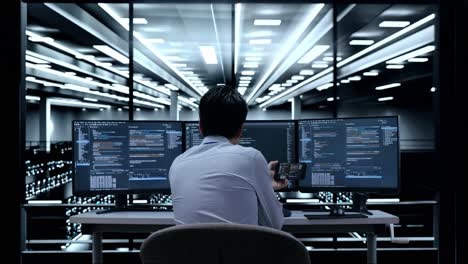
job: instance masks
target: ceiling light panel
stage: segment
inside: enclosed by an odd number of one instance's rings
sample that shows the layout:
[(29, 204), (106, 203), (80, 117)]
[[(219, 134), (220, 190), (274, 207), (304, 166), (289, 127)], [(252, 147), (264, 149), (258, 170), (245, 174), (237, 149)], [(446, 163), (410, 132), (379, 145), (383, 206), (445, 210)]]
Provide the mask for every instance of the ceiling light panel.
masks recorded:
[(254, 25), (257, 26), (280, 26), (282, 21), (278, 19), (255, 19), (254, 21)]
[(374, 40), (352, 40), (348, 43), (351, 45), (356, 46), (368, 46), (374, 44)]
[(410, 23), (409, 21), (384, 21), (379, 24), (379, 27), (386, 28), (403, 28), (411, 24)]

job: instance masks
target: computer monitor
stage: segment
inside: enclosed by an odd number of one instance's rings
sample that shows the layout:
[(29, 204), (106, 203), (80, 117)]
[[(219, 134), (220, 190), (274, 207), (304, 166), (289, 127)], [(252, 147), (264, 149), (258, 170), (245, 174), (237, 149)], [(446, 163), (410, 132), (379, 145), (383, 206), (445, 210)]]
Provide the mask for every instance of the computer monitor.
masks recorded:
[[(277, 160), (280, 162), (288, 163), (297, 162), (296, 147), (296, 122), (289, 120), (287, 121), (245, 121), (239, 144), (246, 147), (252, 147), (260, 151), (263, 155), (267, 162)], [(185, 129), (186, 147), (189, 148), (198, 145), (202, 142), (203, 138), (199, 130), (198, 122), (185, 122)], [(294, 181), (290, 180), (288, 188), (280, 191), (296, 191), (298, 186), (298, 181)]]
[(299, 189), (304, 192), (331, 191), (394, 193), (398, 191), (399, 187), (399, 130), (398, 117), (390, 117), (322, 119), (314, 120), (298, 120), (298, 139), (299, 161), (307, 164), (305, 178), (299, 182)]
[[(252, 147), (260, 151), (268, 162), (276, 160), (280, 162), (296, 162), (296, 128), (295, 121), (245, 121), (241, 137), (238, 144), (247, 147)], [(185, 136), (187, 149), (202, 143), (203, 137), (200, 132), (198, 122), (185, 122)]]
[(73, 186), (74, 194), (79, 195), (135, 193), (167, 192), (170, 188), (168, 178), (169, 169), (174, 159), (183, 152), (182, 127), (182, 122), (160, 121), (73, 121)]

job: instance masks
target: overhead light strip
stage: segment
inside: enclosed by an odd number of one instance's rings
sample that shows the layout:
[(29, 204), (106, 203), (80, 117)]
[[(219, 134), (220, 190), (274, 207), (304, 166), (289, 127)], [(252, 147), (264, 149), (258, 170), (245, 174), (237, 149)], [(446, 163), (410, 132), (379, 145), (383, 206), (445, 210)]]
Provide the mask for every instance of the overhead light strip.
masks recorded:
[(279, 52), (275, 54), (274, 60), (270, 65), (268, 69), (257, 83), (255, 87), (248, 97), (247, 100), (248, 105), (254, 98), (259, 89), (261, 88), (279, 64), (297, 43), (299, 39), (319, 13), (326, 4), (316, 4), (310, 9), (306, 17), (303, 19), (301, 24), (297, 26), (296, 30), (288, 37), (288, 41), (286, 43)]
[(341, 67), (358, 58), (384, 45), (411, 31), (421, 26), (434, 19), (436, 14), (432, 14), (428, 16), (403, 29), (378, 42), (359, 52), (349, 57), (338, 63), (337, 62), (337, 67)]
[(235, 45), (234, 50), (235, 54), (234, 55), (234, 74), (238, 73), (237, 72), (237, 68), (239, 63), (240, 56), (239, 54), (241, 43), (240, 39), (241, 23), (241, 18), (242, 4), (236, 2), (235, 7), (235, 34), (234, 39), (235, 37), (234, 44)]
[(401, 83), (392, 83), (390, 84), (384, 85), (376, 87), (375, 86), (375, 90), (383, 90), (397, 87), (401, 86)]
[[(150, 45), (144, 41), (145, 39), (140, 33), (136, 32), (134, 32), (134, 37), (138, 40), (149, 50), (157, 57), (166, 65), (172, 70), (182, 79), (192, 87), (192, 89), (196, 91), (199, 95), (203, 95), (204, 93), (198, 89), (194, 87), (192, 83), (187, 79), (178, 71), (177, 67), (175, 67), (170, 63), (165, 60), (164, 56), (163, 56), (155, 49)], [(123, 27), (128, 31), (129, 31), (129, 25), (124, 23), (120, 20), (120, 16), (116, 13), (113, 10), (109, 5), (109, 4), (102, 3), (98, 3), (99, 8), (100, 7), (107, 13), (116, 21)]]
[(398, 57), (393, 59), (386, 62), (388, 64), (396, 64), (401, 63), (409, 59), (410, 59), (426, 54), (435, 50), (435, 46), (433, 45), (429, 45), (424, 47), (413, 51)]
[(226, 79), (224, 69), (223, 60), (220, 45), (219, 37), (218, 32), (217, 25), (214, 12), (213, 4), (211, 4), (210, 7), (211, 7), (211, 11), (212, 17), (215, 33), (217, 43), (217, 47), (218, 53), (220, 60), (220, 64), (221, 70), (223, 74), (223, 79), (226, 84)]
[[(338, 68), (343, 66), (347, 64), (388, 43), (409, 32), (431, 21), (435, 18), (435, 14), (430, 14), (424, 18), (405, 28), (384, 39), (349, 57), (336, 64)], [(318, 74), (306, 80), (287, 90), (259, 106), (263, 108), (266, 106), (280, 99), (297, 90), (307, 84), (331, 72), (334, 70), (330, 67)]]

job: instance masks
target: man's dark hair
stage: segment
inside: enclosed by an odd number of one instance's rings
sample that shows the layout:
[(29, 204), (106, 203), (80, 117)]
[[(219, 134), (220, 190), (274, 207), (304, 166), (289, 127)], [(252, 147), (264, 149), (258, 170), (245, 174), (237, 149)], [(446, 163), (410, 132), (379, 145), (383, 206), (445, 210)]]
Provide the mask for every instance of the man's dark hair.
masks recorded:
[(242, 126), (246, 119), (248, 108), (246, 102), (237, 90), (228, 86), (220, 86), (211, 89), (200, 99), (199, 112), (200, 123), (203, 130), (203, 135), (206, 136), (214, 135), (223, 136), (229, 139), (234, 138)]

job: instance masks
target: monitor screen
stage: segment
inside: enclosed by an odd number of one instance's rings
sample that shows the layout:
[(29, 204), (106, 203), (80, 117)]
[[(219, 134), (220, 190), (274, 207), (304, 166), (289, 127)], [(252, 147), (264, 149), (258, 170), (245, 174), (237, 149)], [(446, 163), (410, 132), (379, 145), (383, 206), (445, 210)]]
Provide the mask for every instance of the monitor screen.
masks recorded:
[(96, 193), (141, 192), (164, 191), (169, 190), (168, 172), (173, 160), (183, 152), (182, 135), (182, 122), (136, 121), (73, 121), (74, 191), (77, 194)]
[[(294, 121), (246, 121), (244, 125), (241, 137), (238, 144), (247, 147), (252, 147), (260, 151), (268, 162), (270, 161), (277, 160), (280, 162), (295, 162), (296, 156), (295, 139), (296, 129)], [(186, 131), (185, 135), (187, 148), (201, 144), (203, 137), (199, 130), (198, 122), (187, 122), (185, 126)]]
[[(246, 147), (252, 147), (260, 151), (263, 155), (267, 162), (277, 160), (280, 162), (296, 162), (296, 126), (295, 121), (245, 121), (239, 144)], [(200, 132), (198, 122), (185, 122), (185, 130), (186, 144), (187, 148), (201, 144), (203, 137)], [(293, 191), (297, 189), (298, 184), (298, 180), (290, 180), (287, 188), (280, 191)]]
[(351, 118), (337, 119), (303, 120), (298, 121), (299, 143), (299, 161), (307, 164), (306, 174), (299, 184), (299, 189), (303, 191), (374, 191), (385, 190), (394, 191), (398, 189), (399, 183), (399, 136), (398, 117), (379, 117), (377, 118)]

